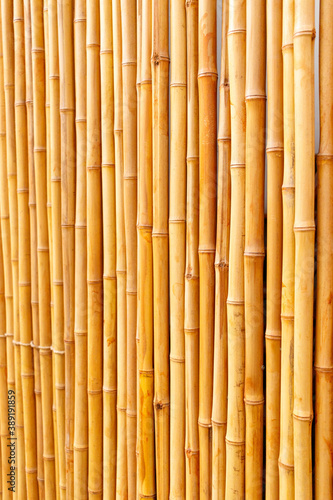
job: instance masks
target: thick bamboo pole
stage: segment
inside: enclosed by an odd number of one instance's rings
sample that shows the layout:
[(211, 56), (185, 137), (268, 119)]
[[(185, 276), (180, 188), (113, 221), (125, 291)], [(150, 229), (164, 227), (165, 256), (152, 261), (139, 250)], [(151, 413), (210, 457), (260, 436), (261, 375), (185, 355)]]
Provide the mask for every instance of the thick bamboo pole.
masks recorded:
[(315, 235), (314, 204), (315, 200), (314, 117), (314, 0), (296, 0), (295, 5), (294, 50), (294, 87), (295, 109), (295, 220), (294, 224), (295, 240), (295, 312), (294, 367), (294, 449), (295, 471), (295, 498), (312, 499), (312, 455), (311, 432), (313, 413), (312, 379), (313, 343), (313, 307), (314, 285), (314, 247)]
[(266, 499), (279, 499), (279, 473), (278, 466), (280, 439), (280, 391), (281, 369), (281, 316), (282, 254), (282, 200), (283, 160), (283, 64), (281, 47), (282, 43), (282, 0), (268, 0), (267, 5), (267, 103), (268, 110), (267, 121), (267, 144), (266, 148), (267, 160), (267, 253), (266, 310), (267, 317), (265, 337), (266, 341), (266, 481)]
[(199, 8), (198, 21), (199, 25), (198, 46), (198, 79), (199, 101), (199, 246), (200, 292), (200, 346), (199, 369), (199, 420), (200, 466), (200, 499), (211, 498), (211, 477), (212, 471), (211, 456), (211, 416), (213, 385), (214, 317), (215, 282), (214, 270), (216, 227), (216, 175), (217, 171), (216, 156), (216, 93), (217, 79), (216, 56), (216, 4), (208, 0), (199, 0)]
[(44, 85), (45, 71), (43, 29), (43, 6), (41, 0), (31, 0), (32, 51), (34, 112), (34, 146), (35, 176), (37, 211), (37, 241), (38, 279), (39, 308), (41, 384), (42, 396), (43, 426), (43, 450), (45, 481), (45, 495), (46, 499), (55, 497), (55, 479), (54, 444), (52, 414), (52, 373), (51, 332), (50, 301), (50, 281), (49, 256), (46, 199), (46, 150), (45, 103), (45, 89)]
[(229, 12), (228, 54), (230, 81), (230, 91), (231, 147), (231, 163), (230, 167), (231, 179), (230, 245), (229, 252), (229, 277), (227, 307), (228, 329), (228, 404), (226, 446), (226, 499), (245, 499), (245, 418), (244, 395), (245, 369), (245, 327), (244, 304), (244, 255), (245, 211), (245, 161), (246, 125), (245, 91), (246, 57), (246, 0), (239, 0), (230, 3)]
[(170, 298), (170, 458), (170, 500), (185, 498), (186, 485), (185, 478), (185, 456), (184, 452), (185, 442), (185, 351), (184, 318), (186, 239), (186, 112), (187, 108), (186, 81), (186, 10), (184, 1), (172, 0), (170, 4), (170, 30), (171, 70), (170, 81), (170, 175), (169, 242), (169, 250), (170, 272), (169, 276)]
[(169, 116), (168, 109), (169, 62), (168, 45), (168, 0), (153, 0), (152, 5), (152, 29), (153, 33), (152, 52), (153, 122), (153, 270), (154, 360), (154, 408), (155, 430), (156, 466), (156, 490), (157, 498), (164, 500), (169, 499), (169, 472), (170, 468), (169, 439), (170, 434), (169, 429), (170, 404), (169, 385), (169, 302), (168, 223), (169, 146), (168, 123)]
[(295, 211), (295, 141), (294, 118), (294, 67), (293, 44), (294, 18), (294, 0), (284, 0), (283, 7), (283, 37), (282, 41), (283, 65), (283, 115), (284, 137), (284, 173), (282, 190), (283, 208), (283, 236), (282, 283), (281, 328), (282, 337), (281, 348), (281, 396), (279, 477), (279, 499), (294, 500), (294, 494), (293, 410), (294, 398), (294, 296), (295, 274), (295, 239), (293, 230)]
[(74, 334), (74, 316), (73, 312), (75, 305), (75, 187), (76, 177), (75, 114), (74, 50), (74, 0), (58, 0), (58, 21), (60, 88), (61, 145), (61, 216), (63, 255), (64, 326), (66, 395), (66, 439), (65, 443), (66, 459), (66, 494), (68, 498), (73, 498), (74, 492), (74, 483), (73, 476), (74, 472), (73, 459), (74, 425), (74, 392), (75, 379), (74, 375), (75, 357)]
[(126, 290), (127, 322), (126, 326), (127, 338), (127, 391), (126, 414), (127, 450), (128, 498), (136, 498), (136, 450), (137, 404), (136, 400), (137, 394), (137, 386), (136, 333), (137, 305), (137, 238), (136, 229), (137, 207), (137, 99), (136, 92), (137, 52), (136, 5), (135, 0), (121, 0), (122, 42), (122, 70), (123, 92), (123, 141), (124, 175), (124, 209), (126, 252), (126, 271), (127, 275)]
[(231, 193), (230, 176), (231, 141), (230, 118), (230, 93), (227, 37), (229, 22), (229, 0), (224, 0), (222, 6), (222, 33), (220, 95), (219, 125), (218, 138), (218, 153), (217, 224), (215, 263), (215, 330), (214, 353), (213, 403), (212, 410), (212, 498), (216, 500), (225, 496), (226, 468), (226, 446), (225, 442), (227, 422), (227, 391), (228, 387), (227, 380), (228, 364), (227, 337), (227, 309), (229, 262), (230, 210), (230, 197)]
[(333, 178), (332, 174), (333, 156), (333, 88), (331, 83), (333, 79), (333, 67), (331, 63), (333, 51), (333, 6), (330, 2), (322, 1), (320, 5), (320, 40), (319, 71), (320, 115), (320, 146), (317, 158), (318, 183), (317, 188), (317, 218), (318, 222), (317, 245), (317, 295), (315, 364), (316, 376), (316, 414), (315, 437), (315, 498), (319, 500), (333, 497), (333, 463), (331, 451), (333, 444), (333, 339), (332, 322), (333, 312), (331, 299), (333, 292)]
[(88, 393), (89, 449), (88, 480), (89, 498), (102, 499), (103, 491), (103, 470), (101, 466), (103, 458), (103, 397), (102, 393), (103, 369), (102, 357), (103, 353), (103, 250), (102, 223), (102, 196), (101, 173), (101, 122), (100, 93), (100, 13), (98, 0), (87, 0), (87, 138), (87, 156), (86, 160), (87, 170), (87, 274), (88, 296)]
[(199, 263), (198, 256), (199, 234), (199, 222), (198, 218), (199, 208), (199, 110), (197, 73), (198, 75), (198, 1), (186, 2), (187, 59), (187, 182), (186, 215), (186, 259), (185, 282), (184, 324), (185, 340), (185, 378), (186, 420), (185, 453), (186, 463), (186, 500), (199, 499), (199, 446), (198, 423), (199, 399)]
[(265, 0), (247, 0), (247, 22), (246, 45), (247, 58), (246, 65), (246, 172), (245, 225), (244, 275), (245, 287), (245, 394), (246, 424), (246, 446), (245, 473), (246, 499), (262, 499), (263, 461), (263, 412), (264, 408), (263, 377), (263, 264), (265, 251), (264, 242), (264, 205), (265, 173), (265, 114), (266, 110), (265, 83), (265, 69), (266, 44), (265, 37), (266, 25), (265, 20), (266, 8)]
[(152, 228), (153, 221), (152, 190), (152, 82), (151, 78), (152, 22), (151, 0), (142, 0), (141, 9), (141, 25), (139, 31), (141, 33), (140, 50), (139, 93), (139, 167), (138, 190), (138, 333), (139, 340), (138, 347), (138, 437), (137, 448), (138, 452), (137, 463), (138, 496), (156, 498), (155, 479), (154, 419), (153, 408), (154, 380), (153, 357), (153, 293)]
[(75, 231), (75, 415), (74, 438), (74, 500), (87, 500), (88, 496), (88, 418), (87, 413), (88, 409), (87, 386), (87, 252), (86, 177), (86, 155), (87, 149), (86, 110), (87, 106), (86, 83), (86, 0), (76, 0), (75, 7), (74, 35), (75, 39), (75, 66), (76, 130), (76, 156), (77, 160), (76, 183), (76, 208)]
[(104, 494), (106, 498), (116, 498), (117, 427), (117, 310), (116, 251), (116, 204), (114, 132), (114, 104), (113, 81), (113, 51), (112, 28), (112, 3), (104, 0), (100, 3), (101, 41), (101, 103), (102, 135), (102, 183), (103, 205), (103, 239), (104, 251), (103, 255), (104, 261), (103, 277), (104, 299), (104, 362), (103, 367), (104, 373), (103, 386), (104, 416), (103, 447), (104, 467), (103, 482)]
[(28, 143), (26, 97), (25, 56), (24, 23), (24, 6), (22, 0), (14, 0), (15, 68), (15, 122), (16, 144), (17, 170), (18, 218), (19, 260), (19, 292), (21, 360), (21, 367), (25, 438), (26, 481), (28, 498), (38, 498), (37, 469), (36, 415), (34, 392), (34, 378), (33, 353), (31, 345), (32, 337), (31, 308), (31, 279), (30, 256), (30, 228), (29, 205), (29, 175), (27, 159), (28, 153)]

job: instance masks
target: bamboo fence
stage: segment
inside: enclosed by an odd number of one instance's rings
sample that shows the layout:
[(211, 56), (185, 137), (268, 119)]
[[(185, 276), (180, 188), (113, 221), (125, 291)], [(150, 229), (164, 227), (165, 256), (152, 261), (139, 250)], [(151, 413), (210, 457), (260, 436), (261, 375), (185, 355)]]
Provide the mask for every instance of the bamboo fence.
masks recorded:
[(333, 314), (332, 303), (333, 285), (333, 6), (326, 0), (255, 0), (59, 0), (0, 0), (0, 498), (23, 500), (153, 499), (160, 500), (262, 500), (333, 500)]

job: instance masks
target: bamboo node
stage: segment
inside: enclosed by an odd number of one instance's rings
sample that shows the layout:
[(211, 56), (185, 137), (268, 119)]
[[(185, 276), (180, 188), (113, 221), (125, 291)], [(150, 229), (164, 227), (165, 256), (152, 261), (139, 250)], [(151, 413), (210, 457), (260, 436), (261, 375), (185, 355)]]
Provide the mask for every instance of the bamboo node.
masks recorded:
[(234, 441), (227, 438), (225, 438), (226, 445), (227, 444), (228, 444), (232, 446), (238, 446), (242, 447), (245, 446), (245, 441)]
[(124, 181), (127, 180), (137, 180), (137, 175), (135, 174), (131, 175), (124, 175), (123, 177)]
[(239, 28), (241, 29), (230, 30), (228, 31), (227, 36), (234, 34), (241, 33), (246, 33), (246, 29)]
[(155, 401), (155, 399), (153, 404), (156, 410), (163, 410), (165, 408), (170, 406), (170, 402), (168, 401), (162, 402), (164, 401)]
[(219, 142), (217, 143), (230, 142), (231, 140), (231, 136), (221, 136), (223, 137), (218, 137), (217, 141)]
[(74, 335), (79, 336), (87, 336), (87, 330), (74, 330)]
[(75, 444), (73, 447), (73, 449), (74, 451), (83, 452), (89, 449), (88, 445), (81, 445)]
[(83, 18), (76, 18), (74, 19), (74, 23), (77, 23), (86, 22), (86, 17), (81, 17)]
[(24, 18), (22, 17), (14, 17), (13, 19), (13, 23), (22, 22), (24, 21)]
[(316, 29), (309, 26), (307, 27), (303, 27), (305, 28), (294, 32), (293, 37), (294, 38), (295, 38), (299, 36), (307, 36), (309, 35), (313, 38), (311, 39), (315, 39), (316, 35)]
[(132, 418), (137, 418), (137, 412), (132, 410), (128, 410), (128, 409), (127, 407), (126, 412), (127, 417)]
[(290, 49), (293, 49), (294, 45), (293, 43), (290, 43), (282, 45), (282, 52), (286, 51)]
[(154, 53), (153, 54), (151, 58), (151, 62), (155, 65), (159, 65), (159, 63), (164, 61), (166, 62), (170, 62), (170, 58), (168, 56), (160, 54)]
[(281, 339), (281, 332), (282, 331), (278, 330), (267, 329), (265, 334), (265, 338), (271, 340), (276, 340), (280, 341)]
[(245, 257), (254, 258), (258, 257), (260, 258), (264, 258), (265, 256), (265, 252), (261, 252), (247, 251), (248, 250), (244, 251), (244, 255)]
[(322, 161), (329, 160), (333, 160), (333, 155), (327, 154), (318, 153), (316, 156), (316, 159), (321, 162)]
[(198, 328), (194, 328), (188, 329), (190, 328), (184, 328), (184, 334), (189, 335), (194, 335), (199, 333), (199, 326)]
[(49, 75), (49, 80), (59, 80), (59, 75), (57, 74), (53, 74), (55, 75)]
[(98, 389), (99, 390), (87, 390), (87, 394), (90, 395), (98, 395), (102, 394), (102, 390)]
[(170, 88), (175, 87), (185, 87), (186, 89), (187, 85), (187, 84), (183, 82), (173, 82), (170, 84)]
[(109, 387), (103, 386), (103, 392), (108, 393), (115, 393), (117, 392), (117, 388), (115, 387)]
[(283, 152), (284, 150), (285, 149), (281, 146), (270, 146), (266, 148), (266, 153), (275, 152)]
[(282, 314), (281, 313), (281, 318), (282, 320), (294, 322), (294, 315)]
[(250, 94), (245, 96), (245, 101), (258, 100), (266, 100), (267, 98), (265, 94)]
[(301, 416), (303, 415), (297, 415), (294, 411), (293, 416), (293, 417), (295, 420), (308, 422), (312, 422), (313, 418), (313, 413), (312, 413), (309, 415)]
[(189, 448), (186, 448), (185, 451), (187, 458), (191, 458), (193, 456), (199, 455), (199, 450), (193, 450)]
[[(264, 404), (265, 400), (264, 398), (263, 398), (259, 400), (252, 400), (245, 398), (244, 397), (244, 401), (246, 405), (253, 406), (259, 406)], [(262, 366), (261, 368), (263, 368)]]
[(55, 460), (55, 456), (53, 455), (47, 455), (43, 454), (43, 460), (46, 461), (53, 461)]
[(115, 167), (115, 163), (102, 163), (102, 168), (113, 168)]
[(98, 170), (100, 170), (101, 166), (99, 165), (91, 165), (89, 166), (88, 166), (85, 168), (89, 171)]
[(5, 90), (8, 89), (14, 88), (14, 84), (9, 83), (5, 83), (4, 86)]
[(226, 420), (225, 422), (223, 422), (219, 421), (212, 418), (211, 421), (214, 426), (221, 427), (225, 427), (227, 424)]
[(126, 413), (126, 407), (122, 407), (117, 405), (117, 407), (116, 405), (117, 411), (121, 412)]
[(9, 220), (9, 215), (5, 216), (6, 215), (2, 216), (1, 215), (1, 220)]
[(208, 422), (203, 419), (199, 418), (198, 421), (199, 428), (200, 427), (206, 428), (210, 428), (212, 427), (212, 423), (211, 420)]
[(245, 163), (231, 163), (230, 165), (230, 169), (235, 169), (240, 168), (244, 169), (246, 165)]
[(154, 370), (153, 369), (151, 370), (140, 370), (139, 368), (138, 372), (139, 370), (139, 375), (141, 375), (143, 377), (149, 378), (153, 378), (154, 374)]
[(243, 301), (245, 300), (237, 300), (231, 299), (227, 299), (226, 303), (228, 304), (226, 305), (230, 305), (243, 306), (245, 302)]
[(99, 489), (99, 490), (92, 489), (88, 487), (88, 493), (92, 495), (101, 495), (103, 493), (103, 489)]
[(153, 230), (152, 235), (152, 237), (155, 238), (161, 237), (162, 238), (168, 238), (169, 235), (168, 232), (154, 232)]
[(316, 226), (310, 222), (309, 221), (305, 221), (305, 222), (295, 225), (294, 226), (294, 232), (311, 232), (316, 230)]
[(75, 108), (69, 107), (60, 107), (59, 109), (60, 113), (68, 113), (75, 112)]
[(37, 472), (37, 468), (30, 468), (26, 467), (25, 470), (26, 473), (29, 474), (36, 474)]
[(45, 51), (43, 47), (38, 48), (37, 46), (36, 48), (32, 48), (31, 51), (32, 54), (37, 53), (35, 54), (40, 53), (44, 53)]
[(215, 268), (221, 268), (228, 269), (229, 267), (229, 262), (223, 261), (219, 261), (221, 262), (217, 262), (214, 264)]
[(29, 189), (27, 188), (18, 188), (17, 191), (18, 194), (22, 194), (29, 193)]
[(17, 107), (26, 106), (26, 102), (24, 101), (15, 101), (15, 107)]
[(278, 463), (279, 467), (286, 470), (293, 471), (294, 471), (294, 465), (283, 463), (279, 458)]
[(169, 354), (171, 355), (169, 357), (170, 361), (177, 363), (185, 363), (185, 357), (183, 356), (178, 356)]
[(122, 64), (122, 66), (136, 66), (137, 64), (137, 62), (135, 61), (123, 61)]
[(100, 51), (100, 55), (107, 54), (113, 54), (113, 50), (111, 49), (101, 49)]
[(76, 118), (75, 122), (78, 123), (87, 123), (87, 122), (86, 118)]
[(317, 372), (321, 373), (325, 373), (332, 374), (333, 372), (333, 366), (331, 367), (319, 367), (319, 366), (315, 364), (314, 366), (314, 370)]

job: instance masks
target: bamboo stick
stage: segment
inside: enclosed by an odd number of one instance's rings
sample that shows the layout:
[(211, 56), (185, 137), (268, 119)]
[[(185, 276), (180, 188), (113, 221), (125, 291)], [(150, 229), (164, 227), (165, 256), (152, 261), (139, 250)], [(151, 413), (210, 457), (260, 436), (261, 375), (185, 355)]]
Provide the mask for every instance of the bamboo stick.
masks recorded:
[(218, 140), (218, 152), (217, 225), (215, 267), (215, 331), (214, 354), (213, 402), (212, 411), (212, 499), (225, 498), (226, 466), (226, 447), (225, 442), (227, 422), (227, 377), (228, 367), (227, 334), (227, 306), (228, 286), (230, 219), (230, 161), (231, 147), (230, 114), (230, 96), (227, 37), (229, 22), (229, 0), (224, 0), (222, 6), (222, 35), (220, 93), (220, 106)]
[(127, 446), (127, 460), (128, 498), (136, 498), (136, 450), (137, 404), (136, 400), (137, 392), (136, 388), (137, 384), (136, 341), (137, 295), (137, 240), (136, 229), (137, 207), (137, 99), (136, 92), (137, 52), (136, 5), (135, 0), (121, 0), (122, 40), (122, 70), (123, 92), (123, 141), (124, 175), (124, 209), (126, 256), (126, 274), (127, 278), (126, 289), (127, 322), (126, 326), (127, 338), (127, 390), (126, 412)]
[(31, 310), (31, 288), (30, 247), (29, 187), (29, 173), (26, 159), (28, 155), (27, 115), (26, 104), (25, 59), (24, 24), (24, 6), (22, 0), (15, 0), (13, 9), (14, 19), (15, 51), (15, 122), (17, 169), (18, 222), (19, 254), (19, 292), (21, 360), (21, 367), (25, 438), (26, 484), (28, 498), (38, 498), (37, 471), (36, 415), (34, 392), (34, 380), (33, 353), (31, 345), (32, 337)]
[(103, 339), (103, 273), (102, 206), (101, 165), (100, 77), (99, 72), (100, 68), (99, 55), (100, 45), (99, 0), (87, 0), (87, 138), (87, 156), (86, 160), (87, 168), (87, 277), (88, 299), (88, 419), (89, 425), (88, 434), (89, 438), (88, 467), (88, 484), (89, 498), (101, 499), (103, 494), (103, 474), (101, 466), (103, 454), (103, 418), (102, 414), (103, 408), (102, 383), (103, 375), (102, 369)]
[(266, 109), (265, 96), (265, 31), (266, 27), (265, 10), (265, 0), (248, 0), (247, 5), (247, 24), (246, 47), (248, 57), (246, 63), (246, 167), (245, 230), (244, 272), (245, 290), (245, 395), (246, 423), (246, 460), (245, 475), (246, 499), (262, 499), (263, 459), (263, 413), (264, 405), (263, 382), (263, 278), (264, 244), (264, 207), (265, 163), (265, 113)]
[(313, 414), (312, 403), (313, 315), (314, 273), (314, 248), (315, 232), (314, 209), (315, 184), (314, 139), (314, 2), (310, 0), (296, 0), (295, 5), (294, 50), (294, 87), (295, 109), (295, 221), (294, 225), (295, 239), (295, 323), (294, 372), (294, 449), (295, 471), (295, 498), (312, 499), (312, 480), (311, 431)]
[(281, 388), (280, 445), (279, 468), (279, 498), (289, 500), (294, 499), (294, 471), (293, 422), (294, 386), (294, 295), (295, 273), (295, 239), (293, 230), (295, 210), (295, 141), (294, 118), (294, 67), (293, 44), (294, 16), (294, 0), (285, 0), (283, 4), (283, 38), (282, 42), (283, 60), (283, 103), (284, 147), (284, 172), (282, 192), (283, 206), (283, 251), (282, 284), (281, 329), (282, 333), (281, 356)]
[(186, 219), (186, 72), (186, 17), (185, 2), (173, 0), (170, 3), (170, 44), (171, 54), (170, 97), (170, 164), (169, 255), (170, 266), (169, 277), (170, 299), (170, 458), (170, 499), (176, 499), (185, 498), (186, 487), (185, 476), (185, 456), (184, 452), (185, 442), (185, 351), (184, 318), (185, 269)]
[(200, 498), (211, 498), (211, 475), (212, 471), (211, 456), (211, 416), (213, 385), (214, 317), (215, 280), (214, 273), (216, 214), (216, 94), (217, 79), (216, 58), (216, 4), (207, 0), (199, 0), (198, 71), (199, 108), (199, 243), (200, 297), (200, 346), (199, 369), (199, 421), (200, 469)]
[(245, 211), (245, 154), (246, 132), (245, 85), (246, 63), (246, 0), (239, 0), (230, 4), (229, 11), (228, 53), (230, 80), (230, 91), (231, 147), (231, 162), (230, 166), (231, 184), (230, 244), (229, 253), (229, 277), (227, 307), (228, 329), (228, 403), (226, 445), (226, 499), (245, 499), (245, 418), (244, 395), (245, 371), (245, 326), (244, 303), (244, 255)]
[(39, 308), (41, 384), (42, 394), (43, 428), (43, 451), (45, 478), (45, 498), (55, 498), (55, 479), (54, 446), (52, 415), (52, 363), (51, 347), (50, 287), (49, 256), (46, 204), (46, 158), (45, 95), (44, 81), (45, 71), (43, 29), (43, 16), (41, 0), (31, 0), (32, 51), (34, 112), (34, 147), (35, 175), (37, 210), (37, 241), (38, 279)]
[(86, 183), (86, 154), (87, 150), (86, 109), (87, 105), (86, 82), (86, 0), (76, 0), (75, 4), (74, 39), (75, 54), (76, 140), (76, 155), (77, 161), (76, 184), (76, 208), (75, 231), (75, 415), (74, 438), (74, 500), (87, 500), (88, 496), (88, 421), (87, 412), (88, 408), (87, 387), (87, 248)]
[(267, 144), (266, 148), (267, 160), (267, 277), (266, 286), (267, 290), (266, 301), (267, 320), (265, 336), (266, 342), (266, 485), (266, 499), (279, 499), (279, 475), (278, 464), (280, 440), (280, 392), (281, 370), (281, 316), (282, 254), (282, 198), (281, 193), (283, 174), (283, 66), (281, 46), (282, 46), (282, 0), (269, 0), (267, 4), (267, 103), (268, 110), (267, 121)]
[(316, 376), (316, 414), (315, 437), (315, 498), (319, 500), (333, 497), (333, 463), (331, 454), (333, 433), (333, 402), (332, 385), (333, 381), (332, 330), (332, 319), (333, 313), (331, 299), (333, 292), (333, 248), (332, 244), (333, 228), (333, 179), (332, 175), (333, 155), (333, 93), (331, 84), (333, 75), (331, 62), (333, 46), (333, 33), (331, 28), (333, 19), (333, 6), (330, 2), (322, 1), (320, 5), (320, 39), (319, 68), (320, 118), (320, 145), (317, 160), (318, 181), (317, 190), (317, 218), (318, 222), (317, 245), (317, 295), (315, 364)]
[(116, 245), (116, 206), (114, 120), (113, 64), (112, 13), (112, 2), (101, 1), (101, 90), (102, 146), (102, 183), (103, 205), (103, 220), (104, 268), (103, 272), (104, 304), (104, 377), (103, 384), (104, 418), (103, 445), (104, 469), (103, 482), (104, 494), (106, 498), (116, 498), (117, 430), (117, 297), (116, 260), (117, 256)]
[(186, 2), (187, 59), (187, 182), (186, 215), (186, 260), (185, 283), (184, 323), (185, 343), (185, 378), (186, 420), (185, 453), (186, 463), (186, 500), (199, 499), (199, 446), (198, 423), (199, 399), (199, 262), (198, 258), (199, 228), (198, 214), (199, 210), (199, 110), (197, 73), (198, 75), (198, 1)]
[(151, 1), (143, 0), (141, 6), (142, 10), (139, 33), (141, 33), (140, 49), (139, 94), (139, 167), (138, 190), (138, 328), (138, 377), (138, 437), (137, 478), (138, 482), (137, 491), (139, 498), (146, 496), (156, 499), (155, 476), (153, 394), (154, 390), (153, 347), (153, 293), (152, 228), (153, 221), (152, 190), (152, 83), (151, 78), (152, 22)]
[(156, 492), (158, 499), (169, 499), (170, 452), (169, 448), (170, 430), (169, 360), (169, 297), (168, 278), (169, 274), (168, 251), (168, 216), (169, 150), (168, 122), (169, 118), (168, 107), (169, 62), (168, 45), (168, 0), (153, 0), (152, 5), (152, 60), (153, 114), (153, 230), (152, 234), (153, 242), (153, 274), (154, 356), (154, 409), (155, 431), (156, 467)]

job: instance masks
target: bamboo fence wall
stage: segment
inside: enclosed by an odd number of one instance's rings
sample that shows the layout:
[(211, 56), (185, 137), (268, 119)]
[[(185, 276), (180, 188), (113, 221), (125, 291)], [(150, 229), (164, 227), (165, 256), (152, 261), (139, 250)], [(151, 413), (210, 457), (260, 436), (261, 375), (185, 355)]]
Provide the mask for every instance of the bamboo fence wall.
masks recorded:
[[(283, 0), (32, 0), (0, 0), (0, 498), (7, 500), (155, 499), (160, 500), (333, 500), (333, 0)], [(319, 121), (315, 121), (315, 70), (319, 75)], [(320, 10), (319, 30), (316, 34), (315, 12)], [(319, 56), (314, 49), (319, 38)], [(315, 137), (321, 138), (316, 152)]]

